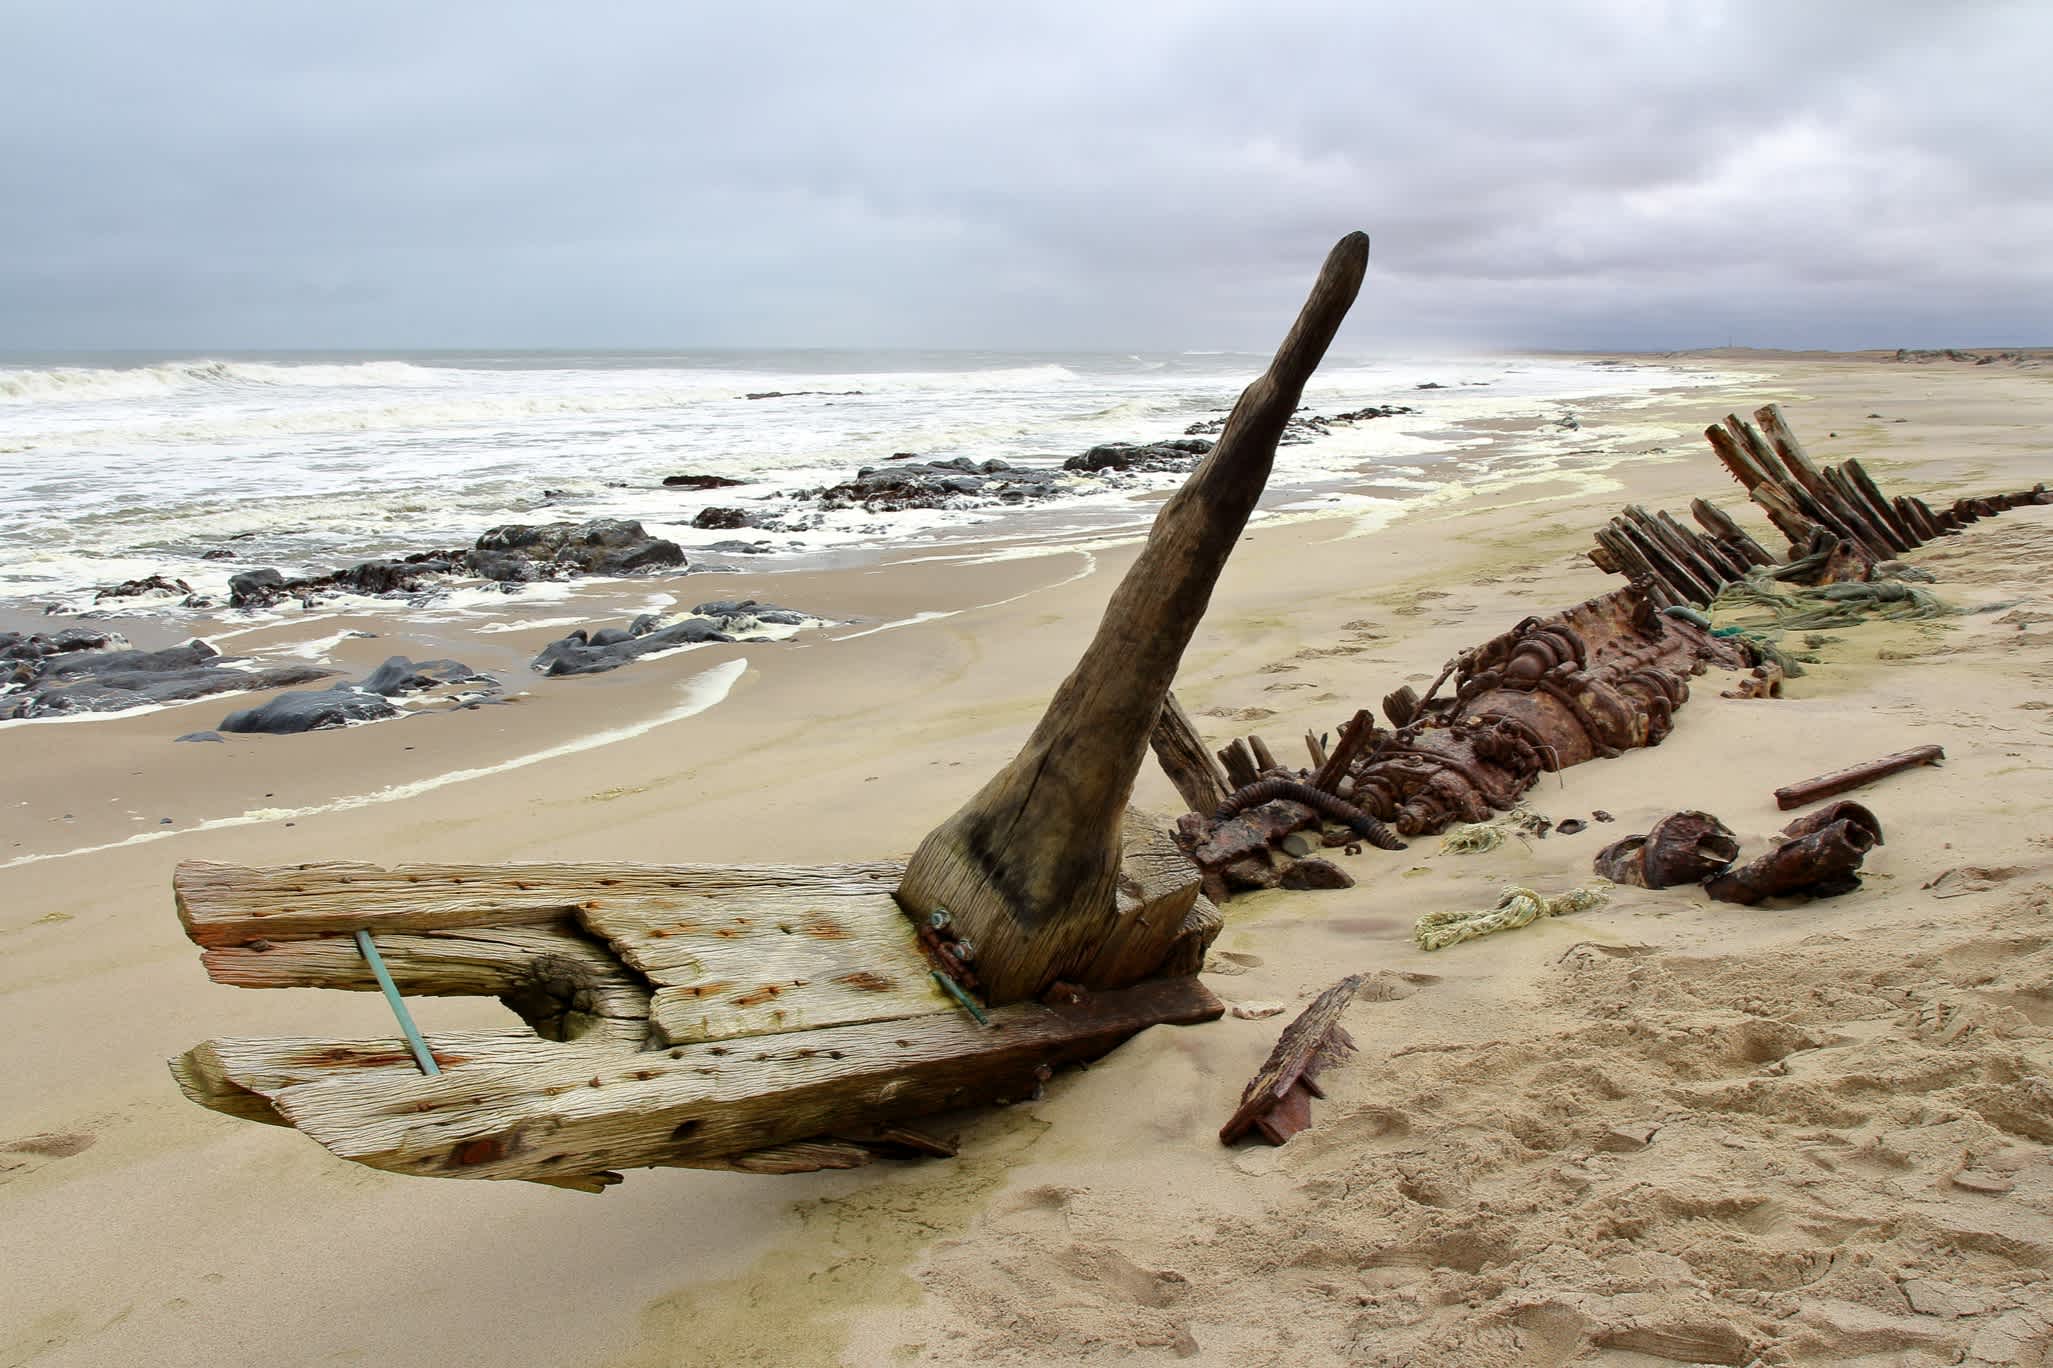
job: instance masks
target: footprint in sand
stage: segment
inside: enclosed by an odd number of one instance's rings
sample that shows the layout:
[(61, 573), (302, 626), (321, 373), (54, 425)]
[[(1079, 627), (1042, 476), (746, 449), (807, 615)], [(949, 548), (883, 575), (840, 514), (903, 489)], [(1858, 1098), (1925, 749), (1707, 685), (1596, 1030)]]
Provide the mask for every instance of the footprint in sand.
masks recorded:
[(1258, 668), (1257, 673), (1270, 674), (1290, 672), (1295, 672), (1301, 667), (1291, 664), (1278, 662), (1268, 664)]
[(1320, 687), (1317, 683), (1305, 681), (1297, 681), (1293, 682), (1280, 682), (1265, 686), (1264, 692), (1278, 692), (1305, 689), (1315, 689)]
[(73, 1157), (92, 1147), (98, 1137), (86, 1132), (52, 1132), (28, 1136), (0, 1143), (0, 1184), (43, 1166), (40, 1161)]
[(1275, 715), (1275, 709), (1255, 707), (1232, 708), (1221, 705), (1205, 710), (1199, 715), (1243, 722), (1258, 721)]

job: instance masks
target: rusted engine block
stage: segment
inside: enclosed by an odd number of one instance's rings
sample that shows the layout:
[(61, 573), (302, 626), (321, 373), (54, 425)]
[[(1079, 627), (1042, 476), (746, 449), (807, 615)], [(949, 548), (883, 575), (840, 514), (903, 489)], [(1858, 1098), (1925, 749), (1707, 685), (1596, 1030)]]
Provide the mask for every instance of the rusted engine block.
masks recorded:
[[(1514, 806), (1542, 773), (1660, 743), (1674, 727), (1674, 710), (1689, 697), (1688, 679), (1712, 667), (1740, 670), (1756, 663), (1744, 647), (1656, 609), (1639, 587), (1627, 586), (1550, 617), (1533, 617), (1457, 657), (1441, 680), (1455, 685), (1452, 698), (1415, 700), (1404, 690), (1385, 701), (1391, 729), (1373, 728), (1349, 764), (1302, 771), (1273, 766), (1258, 774), (1257, 784), (1281, 779), (1311, 784), (1406, 837), (1437, 832), (1458, 821), (1476, 822)], [(1334, 804), (1275, 799), (1247, 806), (1245, 788), (1211, 814), (1189, 813), (1178, 824), (1178, 842), (1199, 866), (1215, 902), (1235, 891), (1293, 885), (1292, 865), (1311, 849), (1302, 833), (1316, 833), (1321, 844), (1349, 844), (1373, 828), (1336, 812)]]

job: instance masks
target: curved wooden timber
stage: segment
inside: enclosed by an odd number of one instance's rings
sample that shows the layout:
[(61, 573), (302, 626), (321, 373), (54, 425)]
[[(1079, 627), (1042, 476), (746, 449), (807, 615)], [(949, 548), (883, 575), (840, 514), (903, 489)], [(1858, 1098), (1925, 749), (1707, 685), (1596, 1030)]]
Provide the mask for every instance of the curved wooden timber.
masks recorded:
[(1243, 391), (1216, 446), (1157, 516), (1147, 544), (1111, 598), (1096, 635), (1017, 756), (917, 848), (897, 893), (916, 918), (945, 909), (957, 933), (975, 945), (977, 970), (989, 1001), (1004, 1004), (1037, 996), (1057, 980), (1086, 981), (1089, 966), (1114, 917), (1119, 823), (1185, 647), (1205, 610), (1213, 587), (1265, 485), (1284, 426), (1359, 290), (1368, 259), (1369, 239), (1354, 232), (1333, 247), (1305, 306), (1265, 374)]
[(180, 918), (217, 983), (387, 991), (410, 1033), (403, 995), (495, 995), (528, 1024), (526, 1031), (427, 1033), (419, 1061), (401, 1040), (209, 1040), (170, 1062), (190, 1099), (233, 1116), (296, 1127), (345, 1160), (419, 1176), (524, 1180), (600, 1192), (626, 1167), (679, 1165), (777, 1173), (856, 1165), (879, 1155), (952, 1153), (950, 1145), (904, 1124), (925, 1115), (1031, 1097), (1057, 1066), (1098, 1057), (1149, 1025), (1212, 1021), (1223, 1007), (1194, 977), (1221, 920), (1171, 833), (1125, 806), (1179, 660), (1266, 480), (1283, 426), (1361, 284), (1369, 243), (1354, 233), (1335, 246), (1301, 315), (1267, 373), (1244, 392), (1217, 446), (1165, 506), (1089, 647), (1019, 755), (909, 861), (815, 866), (560, 864), (379, 866), (337, 862), (265, 869), (187, 862), (173, 877)]

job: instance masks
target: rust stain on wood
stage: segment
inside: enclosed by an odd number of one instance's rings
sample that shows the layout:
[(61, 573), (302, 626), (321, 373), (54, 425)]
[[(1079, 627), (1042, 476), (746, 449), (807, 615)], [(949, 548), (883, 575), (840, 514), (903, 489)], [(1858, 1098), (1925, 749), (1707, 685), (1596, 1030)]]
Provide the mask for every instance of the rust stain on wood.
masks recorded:
[(857, 971), (838, 977), (836, 981), (852, 988), (864, 991), (884, 992), (891, 991), (897, 986), (894, 981), (882, 975), (868, 971)]

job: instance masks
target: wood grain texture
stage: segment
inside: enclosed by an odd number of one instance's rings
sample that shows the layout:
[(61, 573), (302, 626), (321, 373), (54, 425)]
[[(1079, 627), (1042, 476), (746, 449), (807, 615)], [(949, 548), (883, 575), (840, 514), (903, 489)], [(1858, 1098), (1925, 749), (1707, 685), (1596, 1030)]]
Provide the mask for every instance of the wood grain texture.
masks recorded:
[[(568, 1041), (594, 1033), (638, 1043), (647, 1036), (651, 985), (568, 917), (554, 923), (420, 932), (380, 932), (374, 939), (396, 985), (404, 995), (498, 996), (545, 1039)], [(202, 952), (202, 961), (214, 982), (249, 988), (313, 987), (376, 992), (379, 986), (351, 936), (338, 934), (313, 938), (210, 948)]]
[(1111, 598), (1097, 633), (1017, 756), (917, 848), (899, 890), (900, 900), (916, 917), (945, 906), (961, 932), (979, 947), (978, 971), (990, 1001), (1001, 1004), (1032, 997), (1058, 979), (1074, 979), (1094, 959), (1117, 914), (1114, 902), (1121, 817), (1181, 656), (1208, 604), (1213, 587), (1266, 483), (1284, 426), (1358, 292), (1368, 261), (1368, 239), (1357, 232), (1336, 243), (1288, 336), (1265, 374), (1243, 391), (1216, 446), (1159, 512), (1147, 542)]
[(611, 1045), (555, 1044), (524, 1035), (474, 1033), (430, 1036), (429, 1045), (444, 1073), (425, 1077), (393, 1043), (310, 1040), (217, 1040), (198, 1046), (173, 1063), (174, 1073), (193, 1100), (244, 1116), (263, 1106), (340, 1157), (390, 1171), (443, 1177), (560, 1180), (632, 1167), (703, 1164), (887, 1121), (1030, 1095), (1050, 1068), (1101, 1055), (1148, 1025), (1216, 1020), (1222, 1006), (1196, 979), (1155, 980), (1059, 1009), (1028, 1002), (996, 1010), (987, 1029), (958, 1013), (638, 1052)]
[(659, 1044), (681, 1044), (958, 1010), (933, 980), (914, 926), (882, 882), (859, 873), (837, 886), (812, 872), (799, 880), (779, 871), (713, 894), (664, 900), (663, 904), (615, 905), (583, 912), (584, 922), (656, 986), (649, 1010)]
[(1164, 826), (1131, 809), (1122, 825), (1122, 855), (1116, 893), (1117, 918), (1092, 960), (1084, 969), (1084, 983), (1109, 988), (1124, 987), (1156, 974), (1200, 896), (1201, 874)]
[(867, 879), (889, 891), (903, 866), (888, 862), (818, 866), (660, 865), (591, 862), (490, 865), (414, 864), (387, 868), (350, 861), (261, 868), (188, 860), (174, 870), (174, 888), (179, 914), (189, 937), (204, 948), (369, 930), (375, 933), (550, 922), (569, 915), (732, 890), (758, 880), (815, 881), (839, 889), (853, 879)]

